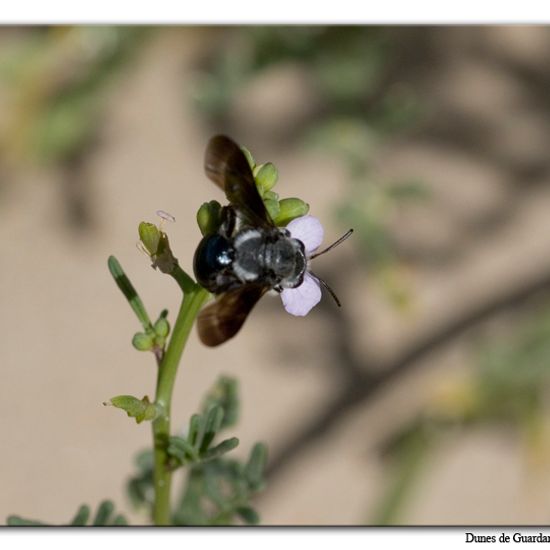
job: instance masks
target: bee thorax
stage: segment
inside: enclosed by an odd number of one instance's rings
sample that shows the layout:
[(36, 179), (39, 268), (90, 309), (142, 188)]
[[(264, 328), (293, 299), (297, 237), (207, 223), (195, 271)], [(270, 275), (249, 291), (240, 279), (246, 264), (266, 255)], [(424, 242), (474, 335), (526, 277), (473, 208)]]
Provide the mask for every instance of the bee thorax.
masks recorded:
[(264, 240), (261, 232), (255, 229), (247, 229), (240, 232), (234, 239), (235, 259), (233, 266), (234, 274), (243, 282), (249, 282), (256, 281), (263, 274), (263, 244)]
[(306, 259), (303, 245), (300, 241), (291, 238), (282, 230), (276, 229), (269, 231), (254, 229), (246, 229), (239, 233), (234, 239), (235, 255), (233, 266), (234, 274), (243, 282), (261, 281), (273, 287), (293, 288), (301, 283), (306, 266)]

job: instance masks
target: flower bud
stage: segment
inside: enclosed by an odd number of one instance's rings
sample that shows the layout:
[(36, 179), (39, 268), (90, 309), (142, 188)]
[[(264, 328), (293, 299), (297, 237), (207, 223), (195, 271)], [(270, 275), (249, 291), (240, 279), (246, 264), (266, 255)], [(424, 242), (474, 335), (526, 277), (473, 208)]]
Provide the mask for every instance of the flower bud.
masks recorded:
[(271, 163), (266, 163), (255, 167), (254, 174), (256, 185), (262, 197), (269, 191), (273, 188), (278, 180), (278, 171), (276, 167)]
[(166, 341), (166, 337), (158, 334), (156, 334), (153, 340), (155, 348), (162, 350), (164, 348)]
[(272, 220), (275, 220), (279, 215), (280, 208), (279, 205), (279, 201), (275, 199), (268, 199), (263, 201), (267, 210)]
[(158, 227), (154, 224), (145, 222), (140, 222), (138, 229), (140, 240), (148, 253), (151, 257), (156, 254), (159, 246), (159, 242), (161, 237), (161, 233)]
[(252, 170), (256, 167), (256, 164), (254, 159), (251, 153), (246, 147), (242, 146), (240, 147), (244, 154)]
[(215, 233), (218, 229), (221, 223), (221, 206), (219, 202), (214, 200), (202, 204), (197, 213), (197, 222), (203, 236)]
[(291, 221), (307, 214), (309, 210), (309, 205), (300, 199), (296, 198), (287, 198), (279, 201), (279, 212), (276, 218), (273, 218), (277, 226), (286, 226)]
[(162, 273), (171, 273), (178, 262), (171, 251), (167, 235), (158, 227), (151, 223), (145, 222), (141, 222), (138, 228), (138, 232), (140, 237), (140, 241), (143, 247), (152, 260), (152, 266), (159, 269)]
[(154, 326), (154, 330), (156, 334), (162, 337), (164, 337), (168, 336), (170, 330), (170, 326), (168, 321), (163, 317), (161, 317), (156, 321)]
[(172, 273), (177, 263), (176, 259), (173, 255), (170, 247), (167, 235), (161, 231), (157, 254), (152, 257), (153, 261), (153, 267), (158, 269), (162, 272), (168, 274)]
[(149, 351), (153, 348), (154, 344), (154, 340), (152, 335), (145, 333), (139, 332), (134, 335), (132, 340), (132, 344), (134, 348), (140, 351)]
[(263, 199), (266, 200), (274, 200), (278, 201), (279, 200), (279, 196), (276, 192), (272, 191), (268, 191), (263, 195)]

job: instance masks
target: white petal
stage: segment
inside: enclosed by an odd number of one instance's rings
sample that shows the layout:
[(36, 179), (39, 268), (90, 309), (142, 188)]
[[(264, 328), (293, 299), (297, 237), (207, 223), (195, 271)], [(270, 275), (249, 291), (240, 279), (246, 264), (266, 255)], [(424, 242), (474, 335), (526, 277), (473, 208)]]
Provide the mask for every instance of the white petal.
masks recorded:
[(306, 253), (310, 254), (320, 246), (324, 236), (324, 230), (319, 220), (315, 217), (308, 215), (292, 220), (286, 227), (290, 232), (292, 237), (303, 242), (305, 247)]
[(284, 289), (281, 293), (281, 298), (286, 311), (291, 314), (297, 316), (305, 316), (321, 300), (321, 291), (319, 283), (310, 275), (307, 272), (301, 285), (295, 288), (289, 289)]

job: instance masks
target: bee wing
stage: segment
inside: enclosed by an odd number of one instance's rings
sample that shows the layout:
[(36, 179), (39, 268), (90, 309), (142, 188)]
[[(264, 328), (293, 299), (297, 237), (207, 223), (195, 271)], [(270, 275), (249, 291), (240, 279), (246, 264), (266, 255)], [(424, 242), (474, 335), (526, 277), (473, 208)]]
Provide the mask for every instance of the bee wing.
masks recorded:
[(229, 202), (237, 207), (251, 225), (263, 227), (273, 227), (274, 224), (266, 209), (262, 199), (257, 189), (251, 168), (241, 148), (231, 139), (222, 135), (217, 135), (210, 140), (206, 149), (204, 166), (207, 176), (224, 191)]
[(252, 284), (246, 284), (222, 294), (211, 304), (205, 307), (199, 314), (197, 325), (200, 339), (206, 346), (218, 346), (237, 334), (253, 307), (268, 289), (266, 285)]

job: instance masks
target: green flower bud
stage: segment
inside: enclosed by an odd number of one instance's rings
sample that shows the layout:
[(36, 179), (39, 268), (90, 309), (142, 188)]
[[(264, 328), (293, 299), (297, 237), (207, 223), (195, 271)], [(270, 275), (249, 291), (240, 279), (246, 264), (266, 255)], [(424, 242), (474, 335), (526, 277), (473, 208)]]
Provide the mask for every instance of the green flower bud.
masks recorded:
[(265, 193), (271, 190), (275, 185), (278, 180), (278, 171), (276, 167), (271, 163), (266, 163), (255, 167), (254, 171), (255, 181), (261, 196), (265, 198)]
[(161, 236), (161, 232), (157, 226), (151, 223), (143, 222), (139, 223), (138, 231), (140, 240), (150, 256), (157, 254), (158, 249)]
[(164, 349), (164, 348), (166, 341), (166, 337), (161, 335), (156, 334), (154, 338), (154, 344), (157, 349)]
[(252, 169), (253, 171), (256, 166), (255, 160), (254, 159), (251, 153), (246, 147), (242, 146), (241, 145), (241, 149), (246, 157), (251, 169)]
[(279, 200), (279, 196), (276, 192), (272, 191), (268, 191), (263, 195), (263, 199), (266, 200), (274, 200), (278, 201)]
[(139, 332), (134, 335), (132, 340), (132, 344), (134, 348), (140, 351), (151, 351), (154, 345), (154, 341), (152, 335), (145, 333)]
[(156, 321), (154, 326), (154, 330), (156, 334), (162, 337), (167, 337), (170, 331), (170, 326), (168, 321), (163, 316)]
[(173, 256), (166, 233), (161, 232), (156, 255), (152, 255), (153, 265), (154, 268), (158, 268), (162, 272), (168, 274), (172, 273), (177, 263), (177, 259)]
[(177, 261), (174, 257), (171, 251), (167, 235), (158, 227), (152, 223), (144, 222), (140, 222), (138, 229), (141, 244), (152, 260), (152, 266), (159, 269), (162, 273), (172, 273)]
[(202, 204), (197, 213), (197, 222), (203, 236), (209, 235), (215, 233), (218, 229), (221, 223), (221, 210), (222, 208), (220, 203), (214, 200), (210, 201), (210, 202)]
[(269, 200), (264, 200), (264, 203), (269, 214), (272, 219), (275, 220), (279, 215), (280, 209), (279, 205), (279, 201), (278, 201), (274, 199), (267, 199)]
[(286, 198), (279, 201), (279, 212), (276, 218), (273, 218), (276, 225), (281, 226), (285, 226), (292, 220), (307, 214), (309, 210), (309, 205), (300, 199), (296, 198)]

